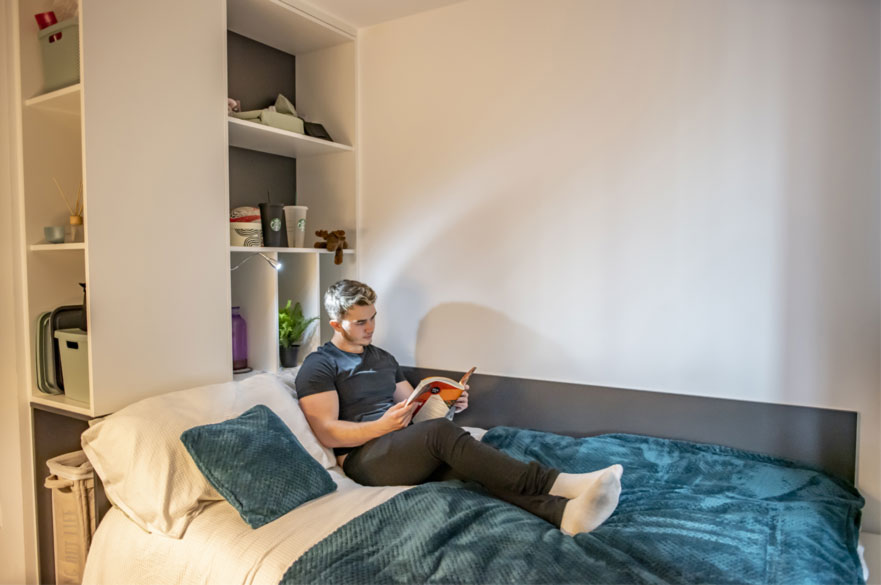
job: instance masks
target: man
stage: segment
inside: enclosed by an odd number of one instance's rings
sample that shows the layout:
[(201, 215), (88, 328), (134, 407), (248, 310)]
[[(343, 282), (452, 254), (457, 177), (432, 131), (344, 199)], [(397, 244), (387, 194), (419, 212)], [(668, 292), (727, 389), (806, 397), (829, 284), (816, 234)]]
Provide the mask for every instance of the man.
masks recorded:
[[(376, 294), (368, 285), (352, 280), (344, 280), (330, 286), (323, 300), (334, 332), (332, 339), (306, 358), (296, 378), (296, 388), (301, 407), (317, 438), (326, 446), (334, 449), (339, 464), (350, 478), (363, 485), (409, 485), (444, 479), (476, 480), (497, 497), (521, 507), (553, 524), (569, 535), (592, 531), (608, 518), (617, 505), (623, 468), (619, 465), (586, 474), (563, 473), (535, 462), (524, 463), (472, 438), (470, 434), (452, 422), (442, 418), (409, 425), (416, 404), (404, 405), (413, 389), (393, 356), (372, 344), (376, 315)], [(467, 388), (455, 406), (458, 413), (468, 407)]]

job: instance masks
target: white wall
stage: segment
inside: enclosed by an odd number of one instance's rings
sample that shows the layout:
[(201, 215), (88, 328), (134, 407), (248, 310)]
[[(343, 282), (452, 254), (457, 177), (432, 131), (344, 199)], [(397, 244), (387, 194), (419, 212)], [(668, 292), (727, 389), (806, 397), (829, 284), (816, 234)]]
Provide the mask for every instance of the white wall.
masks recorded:
[(16, 328), (20, 322), (21, 292), (19, 273), (17, 224), (18, 212), (15, 206), (13, 193), (17, 191), (17, 159), (13, 158), (17, 137), (15, 109), (18, 105), (13, 86), (13, 77), (15, 37), (12, 3), (0, 3), (0, 121), (0, 323), (4, 323), (4, 334), (0, 336), (0, 467), (3, 471), (3, 483), (0, 492), (0, 583), (31, 583), (36, 581), (36, 572), (32, 493), (27, 492), (30, 486), (30, 450), (26, 439), (28, 430), (22, 426), (28, 419), (28, 410), (20, 392), (23, 382), (21, 367), (24, 355), (14, 341), (24, 337)]
[(381, 322), (377, 341), (406, 363), (461, 371), (474, 364), (486, 373), (859, 411), (859, 485), (868, 501), (863, 527), (881, 532), (879, 329), (879, 189), (879, 2), (867, 0), (556, 0), (539, 4), (525, 0), (474, 0), (363, 30), (360, 56), (362, 185), (361, 276), (379, 290)]

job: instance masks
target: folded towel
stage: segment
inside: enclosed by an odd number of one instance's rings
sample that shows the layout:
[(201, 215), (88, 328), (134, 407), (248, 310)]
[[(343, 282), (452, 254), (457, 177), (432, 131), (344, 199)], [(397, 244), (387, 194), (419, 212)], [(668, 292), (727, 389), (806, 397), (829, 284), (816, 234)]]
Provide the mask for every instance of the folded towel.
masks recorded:
[(282, 94), (278, 94), (275, 104), (275, 110), (280, 113), (288, 114), (294, 116), (298, 116), (296, 110), (291, 102)]
[(238, 119), (247, 120), (264, 124), (273, 127), (296, 133), (305, 134), (304, 122), (301, 118), (297, 117), (297, 113), (295, 108), (291, 101), (282, 94), (278, 94), (275, 104), (260, 110), (252, 110), (243, 112), (237, 111), (230, 105), (229, 115)]
[(292, 132), (304, 134), (304, 124), (303, 120), (295, 116), (278, 112), (274, 112), (269, 110), (264, 110), (261, 114), (260, 119), (263, 124)]
[(258, 121), (263, 111), (264, 110), (250, 110), (252, 111), (238, 112), (230, 112), (229, 115), (236, 118), (240, 119)]

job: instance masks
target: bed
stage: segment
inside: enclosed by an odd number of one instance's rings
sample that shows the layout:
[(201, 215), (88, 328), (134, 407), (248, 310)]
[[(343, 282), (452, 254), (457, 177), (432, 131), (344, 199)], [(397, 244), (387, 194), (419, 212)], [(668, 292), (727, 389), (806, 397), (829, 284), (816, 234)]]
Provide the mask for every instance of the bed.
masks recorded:
[[(445, 482), (416, 486), (362, 487), (347, 478), (311, 433), (288, 385), (275, 376), (261, 375), (244, 381), (199, 388), (148, 399), (108, 417), (85, 432), (82, 442), (113, 504), (95, 534), (85, 570), (84, 583), (575, 583), (865, 583), (857, 541), (863, 500), (852, 484), (805, 464), (721, 446), (625, 434), (578, 438), (511, 427), (472, 431), (484, 441), (522, 460), (538, 460), (568, 471), (588, 471), (616, 463), (624, 464), (621, 501), (613, 516), (596, 531), (572, 538), (519, 508), (490, 497), (476, 484)], [(332, 479), (335, 489), (298, 506), (256, 529), (206, 481), (178, 438), (186, 429), (235, 417), (257, 404), (267, 405), (284, 422), (318, 467)]]

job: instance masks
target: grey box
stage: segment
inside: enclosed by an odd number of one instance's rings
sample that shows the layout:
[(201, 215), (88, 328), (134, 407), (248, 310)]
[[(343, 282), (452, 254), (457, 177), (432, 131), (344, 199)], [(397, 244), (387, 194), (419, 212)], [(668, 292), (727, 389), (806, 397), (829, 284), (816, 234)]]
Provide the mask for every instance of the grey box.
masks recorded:
[[(44, 79), (44, 92), (49, 92), (78, 83), (80, 78), (79, 39), (78, 22), (76, 18), (72, 18), (57, 23), (38, 32), (42, 56)], [(59, 34), (62, 36), (53, 41), (52, 37)]]

